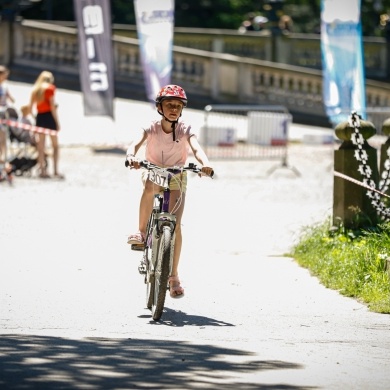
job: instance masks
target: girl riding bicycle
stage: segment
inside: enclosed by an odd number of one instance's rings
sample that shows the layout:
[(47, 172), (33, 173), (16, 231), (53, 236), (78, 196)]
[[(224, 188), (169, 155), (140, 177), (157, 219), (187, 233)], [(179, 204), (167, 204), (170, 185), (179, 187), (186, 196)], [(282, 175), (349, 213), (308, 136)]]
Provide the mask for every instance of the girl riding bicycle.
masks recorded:
[[(140, 165), (136, 155), (142, 145), (146, 142), (145, 156), (147, 160), (161, 167), (184, 166), (187, 159), (190, 147), (198, 162), (203, 166), (202, 173), (209, 176), (212, 174), (213, 170), (206, 155), (189, 125), (180, 120), (183, 108), (187, 106), (187, 97), (184, 89), (177, 85), (167, 85), (160, 90), (156, 98), (157, 111), (163, 118), (158, 121), (152, 121), (149, 127), (142, 129), (138, 137), (128, 149), (126, 157), (132, 167), (139, 169)], [(180, 201), (180, 205), (175, 213), (176, 217), (175, 241), (172, 270), (169, 280), (170, 295), (173, 299), (183, 297), (184, 291), (180, 284), (178, 273), (178, 268), (182, 244), (181, 221), (185, 203), (185, 195), (187, 183), (187, 172), (184, 171), (175, 176), (170, 185), (171, 194), (170, 201), (170, 211)], [(128, 244), (144, 244), (148, 219), (152, 211), (154, 195), (156, 191), (156, 185), (147, 179), (147, 175), (143, 175), (144, 187), (140, 202), (139, 215), (139, 230), (128, 237)]]

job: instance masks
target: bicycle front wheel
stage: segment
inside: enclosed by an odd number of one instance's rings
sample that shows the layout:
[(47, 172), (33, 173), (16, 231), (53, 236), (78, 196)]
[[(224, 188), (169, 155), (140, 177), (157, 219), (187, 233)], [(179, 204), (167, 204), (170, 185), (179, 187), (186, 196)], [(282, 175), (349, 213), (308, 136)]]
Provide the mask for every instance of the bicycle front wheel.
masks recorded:
[(164, 306), (165, 300), (168, 284), (168, 280), (170, 268), (171, 251), (173, 251), (173, 245), (171, 245), (172, 233), (170, 226), (164, 226), (161, 235), (159, 239), (159, 246), (155, 272), (154, 279), (154, 301), (152, 307), (152, 318), (156, 321), (160, 319), (162, 315)]
[(148, 309), (151, 309), (153, 304), (154, 294), (154, 273), (150, 265), (151, 259), (149, 258), (151, 250), (147, 247), (145, 254), (146, 252), (146, 261), (148, 261), (149, 262), (147, 266), (147, 272), (145, 276), (146, 290), (146, 305)]
[(153, 229), (154, 225), (155, 216), (154, 212), (149, 219), (147, 227), (147, 233), (145, 241), (144, 260), (146, 264), (146, 273), (145, 277), (146, 289), (146, 304), (147, 308), (151, 310), (153, 304), (154, 294), (154, 268), (152, 264), (153, 262), (153, 255), (152, 244)]

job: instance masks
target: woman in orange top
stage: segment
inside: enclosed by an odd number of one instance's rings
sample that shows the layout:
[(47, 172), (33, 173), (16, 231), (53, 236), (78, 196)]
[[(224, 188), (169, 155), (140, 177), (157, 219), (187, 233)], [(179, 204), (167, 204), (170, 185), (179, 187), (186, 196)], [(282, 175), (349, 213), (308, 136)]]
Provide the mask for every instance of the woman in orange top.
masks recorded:
[[(56, 88), (54, 84), (54, 78), (52, 73), (44, 70), (38, 77), (33, 87), (31, 95), (29, 108), (31, 113), (34, 105), (36, 109), (36, 126), (58, 131), (60, 130), (60, 127), (57, 112), (57, 106), (54, 98)], [(38, 133), (38, 162), (40, 170), (40, 177), (45, 178), (49, 177), (46, 170), (45, 151), (45, 144), (46, 138), (44, 133)], [(53, 149), (53, 154), (54, 176), (58, 178), (65, 178), (58, 171), (59, 147), (57, 134), (51, 135), (50, 136)]]

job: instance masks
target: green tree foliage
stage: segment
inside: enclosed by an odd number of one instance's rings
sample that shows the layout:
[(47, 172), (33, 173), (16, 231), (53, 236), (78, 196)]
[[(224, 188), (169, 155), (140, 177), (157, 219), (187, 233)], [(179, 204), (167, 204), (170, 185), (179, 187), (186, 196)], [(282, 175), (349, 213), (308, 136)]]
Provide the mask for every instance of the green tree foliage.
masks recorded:
[(178, 27), (199, 27), (225, 29), (237, 29), (245, 18), (249, 12), (261, 13), (261, 9), (260, 2), (251, 0), (201, 0), (197, 1), (189, 0), (175, 0), (175, 25)]
[[(193, 0), (175, 0), (175, 27), (230, 29), (237, 29), (246, 18), (249, 12), (265, 16), (270, 19), (285, 14), (293, 18), (293, 32), (304, 33), (319, 32), (321, 0)], [(26, 0), (0, 0), (0, 11), (3, 15), (6, 9), (15, 8), (22, 17), (30, 19), (74, 21), (73, 0), (45, 0), (30, 2)], [(380, 14), (390, 13), (390, 0), (362, 0), (362, 18), (363, 34), (367, 36), (378, 36), (383, 35), (383, 31), (380, 27)], [(134, 5), (132, 0), (111, 0), (112, 22), (118, 24), (135, 24)], [(340, 0), (340, 8), (346, 5)]]

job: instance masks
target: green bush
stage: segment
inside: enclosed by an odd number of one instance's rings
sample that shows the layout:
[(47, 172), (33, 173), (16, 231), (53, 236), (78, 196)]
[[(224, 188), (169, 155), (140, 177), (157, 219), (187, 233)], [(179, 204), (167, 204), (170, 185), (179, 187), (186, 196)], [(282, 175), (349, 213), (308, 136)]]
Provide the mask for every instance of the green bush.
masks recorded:
[(292, 255), (300, 265), (308, 269), (327, 287), (337, 290), (343, 295), (355, 298), (368, 305), (370, 310), (381, 313), (390, 313), (390, 279), (387, 266), (390, 255), (390, 223), (382, 224), (374, 231), (350, 231), (342, 227), (332, 228), (329, 221), (306, 229), (297, 245), (293, 248)]

